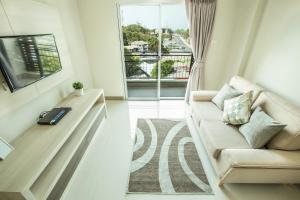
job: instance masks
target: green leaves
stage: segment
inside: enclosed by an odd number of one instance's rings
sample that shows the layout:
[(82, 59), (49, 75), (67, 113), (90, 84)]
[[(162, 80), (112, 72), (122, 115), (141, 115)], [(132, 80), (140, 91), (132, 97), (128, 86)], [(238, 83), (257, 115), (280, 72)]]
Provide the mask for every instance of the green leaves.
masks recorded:
[(123, 33), (123, 41), (125, 46), (127, 46), (131, 44), (132, 42), (137, 41), (143, 41), (148, 42), (150, 52), (157, 52), (158, 50), (158, 35), (155, 30), (156, 29), (148, 29), (144, 27), (140, 24), (130, 24), (132, 25), (124, 26), (122, 27)]
[[(163, 78), (167, 76), (173, 72), (174, 70), (173, 66), (175, 62), (176, 61), (170, 60), (165, 60), (161, 62), (161, 78)], [(157, 78), (158, 72), (158, 66), (156, 63), (155, 65), (151, 72), (151, 77), (153, 78)]]
[(136, 56), (125, 56), (126, 60), (126, 67), (125, 65), (126, 69), (126, 77), (132, 77), (130, 76), (138, 75), (139, 71), (140, 71), (140, 67), (139, 67), (141, 63), (140, 57)]
[(78, 81), (76, 83), (75, 81), (72, 85), (74, 89), (79, 90), (77, 89), (82, 89), (83, 87), (83, 83), (82, 83)]

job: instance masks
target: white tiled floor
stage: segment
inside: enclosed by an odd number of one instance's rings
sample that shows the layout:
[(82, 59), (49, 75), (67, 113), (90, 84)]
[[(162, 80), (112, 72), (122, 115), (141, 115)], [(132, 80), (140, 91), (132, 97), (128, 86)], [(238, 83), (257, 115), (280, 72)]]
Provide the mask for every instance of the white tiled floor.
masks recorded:
[(136, 123), (138, 118), (185, 118), (185, 102), (182, 100), (163, 100), (161, 101), (129, 101), (128, 103), (129, 107), (130, 125), (131, 129), (131, 133), (135, 134)]
[(218, 187), (214, 172), (203, 148), (198, 134), (193, 125), (191, 119), (187, 118), (187, 121), (194, 139), (210, 183), (214, 191), (214, 195), (150, 195), (146, 194), (134, 195), (126, 195), (129, 167), (131, 159), (134, 134), (136, 122), (137, 118), (186, 118), (186, 114), (184, 101), (162, 101), (158, 102), (152, 101), (132, 101), (128, 102), (124, 101), (108, 101), (109, 116), (102, 124), (97, 135), (88, 149), (65, 192), (62, 199), (73, 200), (169, 200), (265, 200), (300, 200), (300, 191), (296, 187), (291, 185), (251, 184), (226, 184), (222, 190)]

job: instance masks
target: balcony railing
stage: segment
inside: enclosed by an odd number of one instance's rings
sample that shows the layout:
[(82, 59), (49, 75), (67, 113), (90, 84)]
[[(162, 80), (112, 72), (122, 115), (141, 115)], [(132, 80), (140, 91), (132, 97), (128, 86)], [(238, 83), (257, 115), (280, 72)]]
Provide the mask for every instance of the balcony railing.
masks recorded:
[[(125, 54), (125, 60), (126, 76), (128, 81), (139, 80), (146, 80), (157, 79), (157, 69), (159, 58), (157, 54)], [(190, 74), (191, 69), (193, 62), (193, 57), (191, 53), (179, 52), (181, 53), (165, 53), (161, 55), (161, 72), (160, 76), (162, 80), (187, 80)]]

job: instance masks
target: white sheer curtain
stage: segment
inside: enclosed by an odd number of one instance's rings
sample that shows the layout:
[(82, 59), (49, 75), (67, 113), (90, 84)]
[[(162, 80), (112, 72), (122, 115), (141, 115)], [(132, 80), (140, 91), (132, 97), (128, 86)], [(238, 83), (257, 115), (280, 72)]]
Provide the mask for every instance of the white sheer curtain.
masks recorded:
[(216, 0), (185, 0), (188, 21), (190, 33), (190, 38), (192, 50), (195, 62), (192, 67), (190, 76), (188, 81), (185, 99), (189, 103), (190, 95), (191, 91), (204, 89), (204, 73), (206, 61), (207, 53), (209, 47), (215, 15), (216, 7)]

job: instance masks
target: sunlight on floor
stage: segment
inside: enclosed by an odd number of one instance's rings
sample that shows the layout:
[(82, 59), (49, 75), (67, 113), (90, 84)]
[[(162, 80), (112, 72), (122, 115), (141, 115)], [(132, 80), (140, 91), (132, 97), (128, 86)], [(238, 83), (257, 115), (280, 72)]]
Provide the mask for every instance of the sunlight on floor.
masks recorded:
[(177, 118), (177, 119), (181, 118), (185, 118), (185, 110), (186, 104), (184, 100), (162, 100), (160, 101), (128, 101), (129, 111), (130, 120), (131, 136), (133, 139), (135, 136), (135, 132), (137, 120), (139, 118)]

